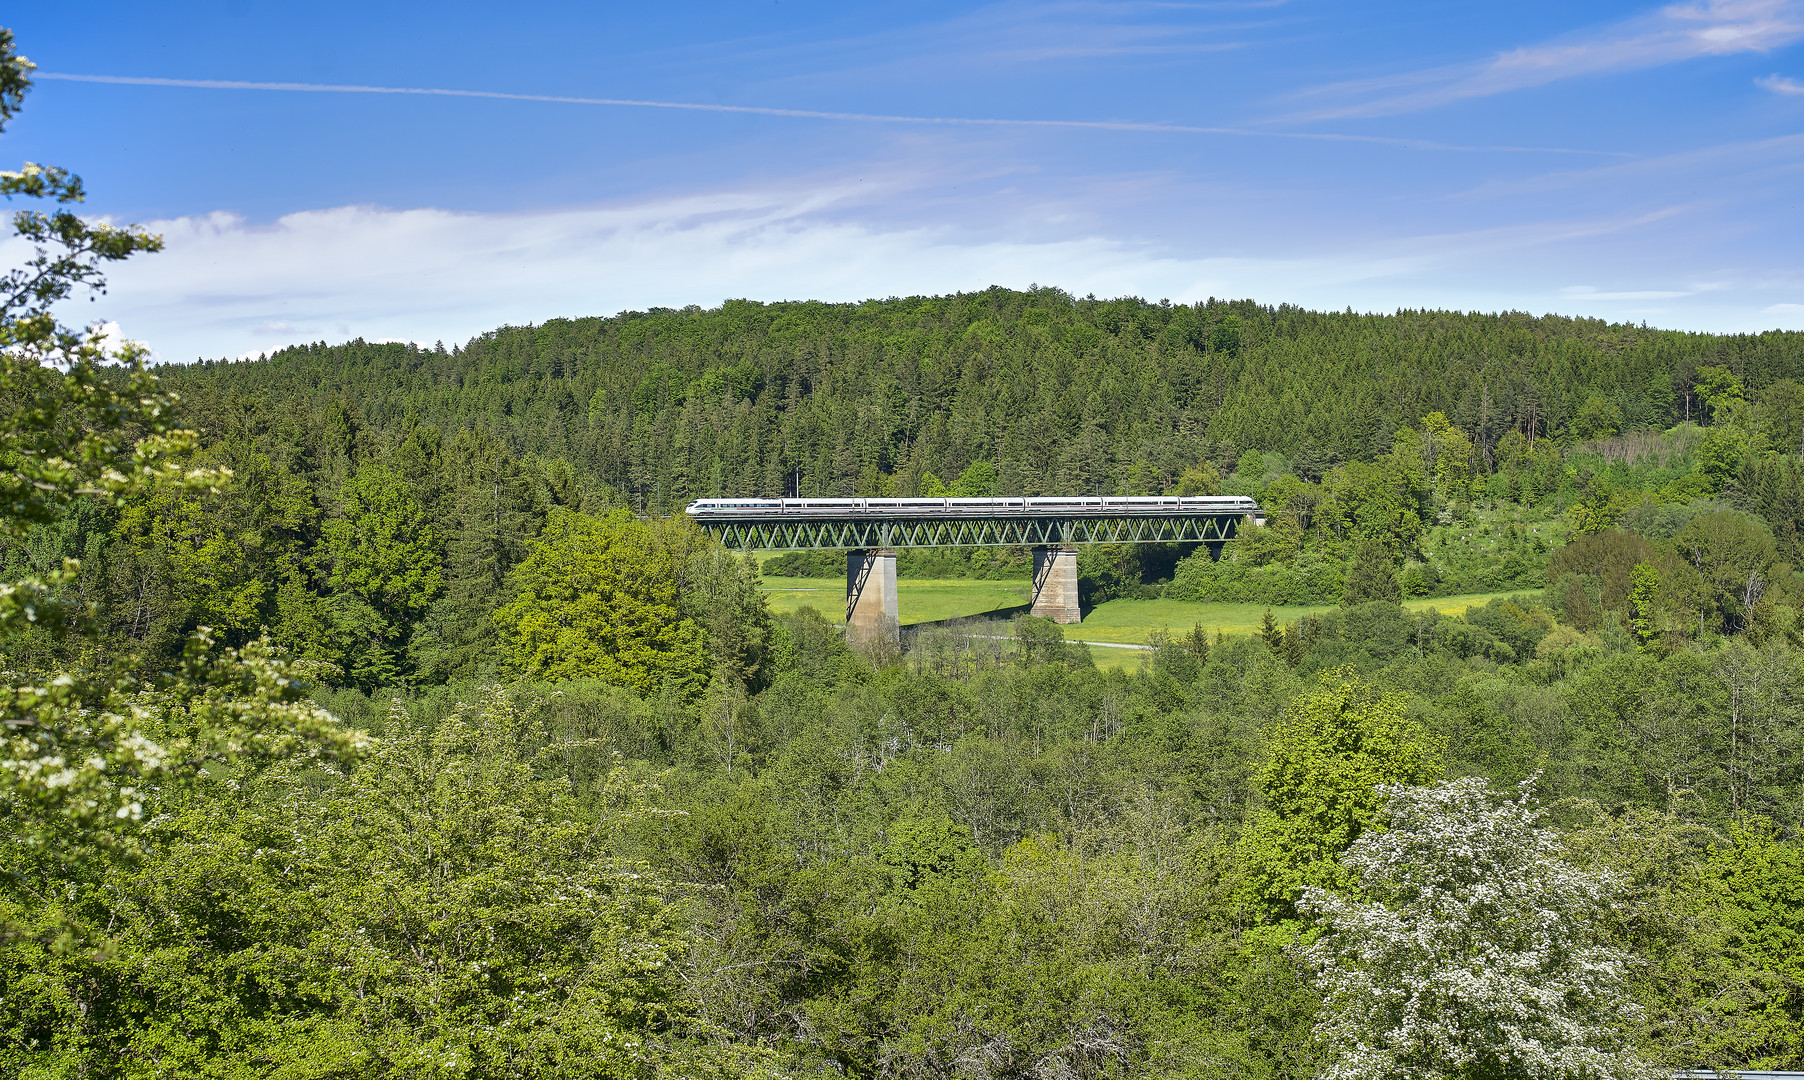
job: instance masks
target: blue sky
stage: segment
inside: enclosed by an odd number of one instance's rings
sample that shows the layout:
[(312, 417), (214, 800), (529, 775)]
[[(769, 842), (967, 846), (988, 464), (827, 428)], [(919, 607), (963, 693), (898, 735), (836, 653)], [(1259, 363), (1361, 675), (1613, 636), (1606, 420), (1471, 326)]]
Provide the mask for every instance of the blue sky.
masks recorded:
[(40, 66), (35, 91), (0, 143), (0, 158), (59, 163), (85, 176), (91, 213), (161, 231), (170, 249), (117, 270), (110, 293), (68, 315), (112, 322), (168, 360), (243, 355), (301, 340), (460, 340), (495, 325), (745, 297), (848, 299), (1046, 283), (1080, 293), (1194, 300), (1216, 295), (1357, 311), (1425, 307), (1572, 313), (1696, 330), (1804, 329), (1799, 203), (1804, 162), (1804, 0), (1701, 0), (1675, 4), (1266, 1), (838, 4), (776, 0), (681, 5), (221, 3), (46, 5), (11, 16), (21, 50)]

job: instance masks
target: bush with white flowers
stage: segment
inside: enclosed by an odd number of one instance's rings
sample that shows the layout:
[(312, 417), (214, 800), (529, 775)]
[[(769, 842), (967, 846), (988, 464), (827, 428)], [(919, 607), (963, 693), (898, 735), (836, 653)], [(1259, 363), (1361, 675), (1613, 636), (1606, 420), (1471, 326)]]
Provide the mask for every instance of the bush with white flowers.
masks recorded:
[(1619, 884), (1610, 872), (1577, 868), (1563, 859), (1560, 844), (1526, 790), (1514, 798), (1497, 799), (1481, 779), (1462, 779), (1425, 787), (1388, 786), (1384, 830), (1365, 832), (1342, 857), (1356, 884), (1350, 897), (1314, 887), (1305, 891), (1301, 907), (1317, 917), (1324, 933), (1300, 951), (1325, 993), (1315, 1032), (1330, 1050), (1323, 1080), (1408, 1080), (1449, 1077), (1584, 1080), (1647, 1075), (1622, 1033), (1635, 1010), (1624, 989), (1625, 953), (1600, 944), (1591, 928)]

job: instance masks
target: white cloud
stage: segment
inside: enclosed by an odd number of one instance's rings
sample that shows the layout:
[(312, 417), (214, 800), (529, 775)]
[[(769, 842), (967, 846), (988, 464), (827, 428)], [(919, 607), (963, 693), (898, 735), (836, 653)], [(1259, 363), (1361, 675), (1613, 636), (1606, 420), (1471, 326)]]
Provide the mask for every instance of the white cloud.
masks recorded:
[[(166, 252), (116, 269), (107, 303), (121, 321), (150, 338), (165, 358), (252, 354), (297, 341), (358, 335), (370, 340), (456, 340), (498, 325), (748, 296), (761, 299), (818, 298), (837, 300), (1056, 281), (1076, 292), (1169, 294), (1231, 293), (1250, 269), (1263, 278), (1282, 260), (1178, 259), (1136, 245), (1084, 237), (1040, 243), (1007, 240), (971, 241), (967, 231), (941, 227), (881, 228), (835, 218), (853, 192), (829, 189), (790, 195), (728, 193), (631, 206), (508, 215), (347, 207), (292, 214), (262, 226), (225, 213), (149, 224), (167, 240)], [(1297, 265), (1292, 281), (1322, 276)]]
[(1588, 301), (1635, 301), (1675, 299), (1693, 295), (1696, 290), (1632, 290), (1602, 291), (1590, 286), (1571, 286), (1560, 290), (1561, 297), (1566, 299)]
[(1668, 192), (1677, 186), (1676, 178), (1687, 177), (1719, 193), (1735, 189), (1753, 177), (1763, 176), (1775, 170), (1789, 170), (1804, 162), (1804, 135), (1792, 134), (1750, 141), (1741, 141), (1686, 149), (1677, 152), (1579, 170), (1564, 170), (1519, 178), (1489, 180), (1453, 198), (1465, 200), (1517, 196), (1584, 187), (1610, 191), (1614, 199), (1639, 185), (1641, 190), (1654, 193)]
[(1804, 314), (1804, 304), (1794, 303), (1777, 303), (1762, 309), (1762, 313), (1788, 315)]
[[(1757, 327), (1773, 289), (1795, 294), (1796, 281), (1714, 289), (1711, 312), (1670, 306), (1696, 303), (1705, 286), (1574, 290), (1551, 297), (1542, 284), (1550, 270), (1621, 280), (1618, 269), (1596, 267), (1594, 252), (1615, 238), (1643, 243), (1649, 232), (1685, 215), (1676, 208), (1587, 220), (1544, 221), (1359, 243), (1262, 237), (1258, 248), (1213, 251), (1115, 235), (1089, 217), (1054, 226), (1045, 210), (977, 224), (881, 224), (875, 217), (898, 191), (873, 183), (821, 183), (808, 190), (722, 192), (623, 205), (502, 214), (350, 206), (295, 213), (262, 225), (225, 213), (146, 223), (166, 238), (167, 251), (114, 268), (102, 311), (167, 360), (247, 356), (311, 340), (459, 341), (497, 326), (660, 306), (713, 305), (728, 297), (841, 301), (1044, 283), (1083, 293), (1196, 301), (1211, 295), (1377, 311), (1407, 307), (1621, 314), (1620, 300), (1658, 300), (1693, 328)], [(16, 241), (0, 246), (0, 266), (26, 254)]]
[(1643, 69), (1702, 57), (1768, 52), (1804, 38), (1804, 4), (1797, 0), (1702, 0), (1668, 5), (1656, 11), (1594, 30), (1506, 51), (1484, 61), (1442, 67), (1378, 79), (1345, 82), (1314, 88), (1301, 95), (1333, 102), (1305, 110), (1290, 119), (1317, 119), (1391, 115), (1417, 111), (1463, 100), (1545, 85), (1562, 79)]
[(1773, 92), (1785, 95), (1797, 95), (1804, 94), (1804, 84), (1785, 76), (1775, 74), (1755, 79), (1758, 86)]

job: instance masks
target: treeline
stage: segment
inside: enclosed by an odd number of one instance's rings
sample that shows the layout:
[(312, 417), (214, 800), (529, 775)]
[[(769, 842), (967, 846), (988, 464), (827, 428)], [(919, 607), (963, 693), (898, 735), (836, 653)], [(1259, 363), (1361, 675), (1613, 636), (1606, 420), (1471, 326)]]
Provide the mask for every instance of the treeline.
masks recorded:
[[(605, 513), (629, 500), (562, 459), (520, 451), (482, 419), (448, 433), (414, 416), (385, 427), (367, 418), (380, 403), (329, 396), (315, 413), (258, 396), (227, 405), (228, 373), (280, 370), (272, 363), (225, 368), (190, 392), (183, 418), (205, 432), (190, 467), (228, 469), (232, 480), (217, 491), (161, 491), (114, 506), (89, 499), (4, 551), (15, 572), (45, 571), (75, 557), (83, 564), (74, 594), (95, 605), (116, 641), (131, 641), (168, 661), (195, 627), (206, 626), (238, 645), (264, 632), (298, 656), (331, 662), (349, 685), (429, 684), (518, 670), (493, 615), (516, 597), (509, 579), (555, 511)], [(1161, 545), (1086, 548), (1079, 559), (1085, 603), (1139, 596), (1277, 604), (1353, 602), (1390, 596), (1390, 586), (1349, 592), (1349, 579), (1363, 559), (1405, 599), (1547, 586), (1547, 552), (1569, 533), (1586, 535), (1630, 519), (1667, 541), (1698, 516), (1731, 511), (1759, 518), (1760, 552), (1733, 561), (1747, 611), (1766, 592), (1768, 607), (1789, 603), (1804, 521), (1804, 486), (1790, 444), (1804, 427), (1804, 385), (1779, 378), (1757, 396), (1724, 367), (1696, 368), (1696, 404), (1709, 426), (1681, 425), (1666, 434), (1613, 430), (1624, 422), (1606, 408), (1595, 438), (1566, 444), (1509, 430), (1487, 453), (1481, 437), (1432, 412), (1392, 431), (1385, 451), (1336, 465), (1254, 448), (1241, 452), (1224, 473), (1212, 458), (1183, 459), (1169, 489), (1187, 494), (1250, 493), (1268, 510), (1265, 529), (1245, 528), (1218, 563), (1205, 551)], [(1025, 551), (907, 552), (902, 571), (917, 576), (1024, 576)], [(838, 553), (794, 553), (772, 562), (771, 573), (834, 576), (844, 572)], [(994, 490), (997, 480), (988, 462), (975, 462), (953, 479), (965, 491)], [(1693, 558), (1696, 573), (1724, 575)], [(1713, 594), (1713, 612), (1736, 607)], [(696, 540), (670, 540), (686, 552)]]
[[(57, 895), (0, 909), (17, 929), (0, 954), (0, 1065), (112, 1076), (203, 1075), (246, 1067), (295, 1075), (623, 1076), (1034, 1076), (1313, 1077), (1353, 1049), (1332, 1035), (1344, 1004), (1310, 939), (1377, 948), (1304, 900), (1352, 895), (1350, 853), (1412, 827), (1386, 783), (1453, 798), (1443, 778), (1477, 778), (1498, 794), (1528, 783), (1543, 808), (1507, 851), (1559, 853), (1522, 887), (1553, 912), (1560, 950), (1521, 954), (1522, 923), (1489, 924), (1482, 903), (1436, 915), (1512, 962), (1486, 965), (1439, 938), (1410, 937), (1415, 979), (1380, 985), (1428, 995), (1432, 976), (1464, 972), (1465, 987), (1513, 971), (1555, 1000), (1569, 1050), (1603, 1050), (1619, 1064), (1578, 1074), (1615, 1077), (1647, 1065), (1793, 1068), (1804, 1062), (1804, 989), (1795, 942), (1804, 929), (1804, 807), (1796, 779), (1804, 744), (1804, 655), (1782, 638), (1635, 645), (1616, 630), (1589, 637), (1524, 598), (1451, 619), (1422, 618), (1377, 601), (1252, 638), (1163, 640), (1140, 673), (1099, 671), (1051, 625), (1024, 620), (1014, 641), (940, 627), (902, 660), (861, 657), (811, 612), (776, 618), (768, 687), (748, 696), (719, 687), (692, 703), (585, 678), (434, 690), (385, 704), (346, 691), (320, 697), (371, 735), (357, 760), (225, 767), (148, 787), (142, 858), (75, 846), (15, 863), (20, 882)], [(1412, 861), (1441, 889), (1500, 882), (1471, 807), (1428, 833)], [(1469, 1035), (1488, 1005), (1468, 999), (1436, 1016), (1484, 1048), (1511, 1048), (1506, 1035)], [(69, 923), (106, 930), (104, 950), (57, 944)], [(1579, 953), (1601, 962), (1586, 973), (1561, 966)], [(1379, 1027), (1399, 1055), (1416, 1045)]]
[(518, 453), (565, 461), (587, 481), (617, 489), (634, 512), (662, 514), (700, 495), (928, 493), (964, 477), (972, 493), (1140, 493), (1170, 490), (1185, 470), (1205, 460), (1230, 475), (1248, 450), (1280, 454), (1311, 481), (1338, 463), (1372, 460), (1389, 452), (1395, 431), (1437, 411), (1468, 435), (1487, 475), (1534, 446), (1711, 419), (1700, 367), (1727, 370), (1757, 399), (1774, 383), (1804, 375), (1804, 334), (1698, 335), (1569, 318), (1414, 311), (1365, 316), (1213, 300), (1196, 306), (1074, 297), (1053, 288), (840, 304), (727, 302), (717, 309), (658, 310), (497, 330), (458, 347), (319, 343), (252, 360), (164, 367), (162, 375), (219, 434), (245, 413), (292, 412), (329, 428), (347, 414), (385, 435), (419, 423), (451, 435), (475, 426)]
[[(234, 478), (220, 493), (162, 493), (123, 508), (86, 504), (4, 556), (16, 567), (41, 569), (82, 558), (81, 596), (99, 607), (116, 634), (168, 657), (186, 632), (204, 624), (241, 643), (265, 629), (295, 654), (333, 662), (355, 686), (432, 683), (511, 670), (492, 615), (515, 598), (507, 579), (556, 509), (599, 513), (644, 501), (595, 477), (614, 467), (579, 468), (544, 440), (558, 425), (496, 398), (477, 380), (397, 399), (409, 377), (353, 368), (357, 393), (301, 362), (336, 354), (315, 349), (255, 363), (169, 371), (172, 382), (188, 387), (183, 416), (205, 433), (192, 465), (230, 468)], [(1681, 395), (1704, 424), (1680, 423), (1665, 434), (1634, 429), (1637, 404), (1591, 391), (1557, 435), (1541, 419), (1521, 427), (1462, 427), (1442, 411), (1415, 415), (1347, 461), (1313, 443), (1293, 453), (1203, 441), (1166, 455), (1152, 490), (1254, 495), (1269, 515), (1265, 529), (1245, 529), (1218, 563), (1202, 552), (1157, 545), (1085, 549), (1080, 564), (1085, 603), (1144, 596), (1276, 604), (1357, 602), (1390, 594), (1348, 589), (1359, 563), (1389, 563), (1403, 599), (1547, 586), (1547, 552), (1569, 533), (1587, 534), (1632, 517), (1658, 525), (1667, 540), (1694, 516), (1729, 510), (1759, 517), (1774, 547), (1751, 588), (1787, 604), (1804, 528), (1804, 490), (1793, 445), (1804, 435), (1804, 383), (1776, 376), (1757, 387), (1724, 365), (1700, 364), (1684, 373)], [(902, 573), (936, 577), (1024, 576), (1025, 551), (908, 552)], [(913, 490), (978, 495), (1009, 489), (1008, 469), (981, 458), (944, 462), (948, 484), (923, 465)], [(834, 576), (844, 572), (837, 553), (793, 553), (772, 562), (771, 573)], [(1679, 337), (1759, 372), (1748, 341)], [(471, 365), (509, 330), (454, 356), (409, 352), (422, 365)], [(677, 318), (705, 326), (713, 316), (691, 312), (584, 324), (615, 331)], [(907, 470), (849, 478), (850, 490), (893, 489), (906, 481)], [(653, 396), (651, 417), (678, 407), (674, 398)], [(1101, 309), (1084, 301), (1065, 308), (1099, 318)], [(304, 371), (306, 392), (283, 381)], [(1326, 316), (1301, 326), (1337, 326)]]

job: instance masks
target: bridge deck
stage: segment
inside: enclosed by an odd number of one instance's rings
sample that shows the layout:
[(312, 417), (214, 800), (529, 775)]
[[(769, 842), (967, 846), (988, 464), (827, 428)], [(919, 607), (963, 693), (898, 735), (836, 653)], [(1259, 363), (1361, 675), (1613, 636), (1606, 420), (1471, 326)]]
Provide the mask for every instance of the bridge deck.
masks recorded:
[(1088, 543), (1201, 542), (1219, 544), (1232, 538), (1242, 518), (1260, 519), (1256, 501), (1242, 497), (1057, 497), (973, 499), (700, 499), (686, 510), (701, 527), (731, 549), (886, 549), (902, 547), (1000, 546), (1046, 547)]

